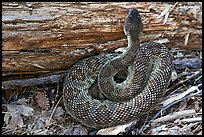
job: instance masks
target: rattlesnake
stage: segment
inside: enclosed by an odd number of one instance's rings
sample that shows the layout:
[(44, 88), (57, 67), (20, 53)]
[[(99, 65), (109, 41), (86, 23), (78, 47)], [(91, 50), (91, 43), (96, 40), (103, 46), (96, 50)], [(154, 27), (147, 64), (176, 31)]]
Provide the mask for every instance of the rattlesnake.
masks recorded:
[(63, 99), (66, 110), (72, 117), (87, 126), (97, 128), (101, 128), (124, 124), (133, 121), (149, 111), (154, 106), (159, 102), (162, 97), (164, 92), (168, 85), (171, 76), (172, 68), (172, 59), (169, 50), (162, 44), (152, 42), (148, 42), (141, 44), (140, 43), (139, 37), (143, 29), (143, 25), (139, 13), (136, 9), (130, 9), (124, 25), (124, 32), (127, 36), (128, 40), (128, 48), (121, 54), (108, 54), (93, 56), (82, 60), (75, 64), (68, 72), (64, 82), (63, 91)]

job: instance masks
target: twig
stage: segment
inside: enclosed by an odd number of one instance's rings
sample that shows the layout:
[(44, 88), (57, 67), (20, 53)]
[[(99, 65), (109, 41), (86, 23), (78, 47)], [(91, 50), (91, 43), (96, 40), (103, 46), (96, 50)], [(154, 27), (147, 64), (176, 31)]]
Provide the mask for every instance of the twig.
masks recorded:
[(54, 108), (51, 114), (49, 119), (48, 124), (49, 125), (52, 118), (56, 109), (58, 105), (62, 99), (63, 96), (61, 96)]
[(168, 18), (170, 13), (178, 3), (177, 1), (169, 10), (165, 15), (163, 24), (166, 24)]
[[(173, 85), (172, 87), (166, 90), (166, 92), (168, 92), (174, 89), (180, 85), (181, 85), (186, 82), (198, 75), (202, 73), (202, 69), (198, 69), (200, 70), (193, 72), (193, 74), (189, 76), (184, 80), (182, 80)], [(176, 81), (175, 79), (174, 81)], [(179, 78), (180, 78), (180, 77), (179, 76)]]
[(167, 106), (167, 105), (175, 100), (177, 100), (183, 97), (184, 97), (190, 93), (194, 92), (192, 91), (197, 91), (200, 89), (197, 87), (199, 87), (203, 84), (199, 84), (198, 86), (193, 86), (189, 88), (189, 89), (184, 92), (180, 93), (179, 95), (172, 97), (169, 98), (159, 103), (162, 104), (164, 105), (162, 106)]
[[(169, 104), (163, 107), (150, 121), (144, 126), (140, 129), (139, 134), (140, 134), (146, 130), (150, 125), (162, 112), (163, 111), (167, 110), (167, 109), (176, 104), (179, 102), (183, 101), (184, 100), (193, 96), (202, 94), (202, 90), (198, 90), (197, 92), (183, 97), (177, 100), (176, 100)], [(202, 84), (198, 85), (201, 86), (202, 86)]]
[(198, 122), (202, 122), (202, 117), (193, 117), (195, 118), (190, 118), (182, 119), (181, 122), (186, 123), (191, 123)]
[(176, 112), (172, 114), (169, 114), (165, 116), (155, 119), (152, 123), (153, 124), (160, 122), (173, 121), (171, 120), (177, 119), (181, 117), (192, 115), (196, 114), (196, 113), (195, 109), (190, 109), (192, 110), (184, 110)]
[(2, 90), (10, 89), (10, 88), (18, 86), (23, 87), (37, 85), (48, 84), (59, 83), (62, 79), (64, 77), (65, 73), (61, 74), (51, 75), (48, 76), (36, 78), (32, 78), (20, 80), (16, 80), (4, 81), (2, 83)]

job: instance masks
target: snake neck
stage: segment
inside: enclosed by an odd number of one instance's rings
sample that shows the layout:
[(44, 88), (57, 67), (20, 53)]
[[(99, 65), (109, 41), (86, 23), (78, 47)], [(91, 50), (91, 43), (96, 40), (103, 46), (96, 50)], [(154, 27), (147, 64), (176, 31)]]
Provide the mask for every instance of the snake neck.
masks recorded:
[(128, 35), (127, 37), (128, 41), (128, 45), (126, 50), (122, 53), (121, 58), (123, 60), (122, 62), (124, 61), (128, 64), (132, 64), (136, 56), (137, 51), (140, 45), (140, 43), (139, 36), (137, 36), (133, 34), (134, 35)]

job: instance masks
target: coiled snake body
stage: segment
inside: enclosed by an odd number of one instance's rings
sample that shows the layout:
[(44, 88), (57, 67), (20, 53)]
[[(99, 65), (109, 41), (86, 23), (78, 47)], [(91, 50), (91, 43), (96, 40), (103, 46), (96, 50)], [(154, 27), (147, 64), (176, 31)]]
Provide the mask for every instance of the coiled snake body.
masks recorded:
[(90, 57), (78, 62), (70, 69), (64, 81), (63, 94), (63, 98), (66, 110), (73, 117), (85, 125), (96, 128), (103, 128), (122, 124), (130, 122), (138, 118), (149, 111), (154, 106), (159, 102), (163, 95), (163, 94), (167, 87), (171, 76), (172, 68), (172, 60), (168, 49), (162, 44), (151, 42), (140, 44), (139, 37), (143, 29), (143, 25), (141, 21), (141, 17), (136, 9), (131, 9), (128, 14), (124, 25), (124, 31), (128, 39), (128, 46), (124, 53), (118, 55), (114, 54), (101, 55)]

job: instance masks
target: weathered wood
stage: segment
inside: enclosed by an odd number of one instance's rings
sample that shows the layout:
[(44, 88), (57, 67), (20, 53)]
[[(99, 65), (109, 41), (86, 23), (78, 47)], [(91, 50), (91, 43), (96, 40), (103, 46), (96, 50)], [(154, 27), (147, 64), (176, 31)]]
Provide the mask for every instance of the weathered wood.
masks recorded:
[[(189, 11), (192, 7), (189, 6), (189, 10), (180, 8), (186, 4), (182, 3), (144, 3), (140, 2), (114, 3), (105, 2), (101, 3), (90, 2), (90, 3), (83, 2), (79, 3), (73, 2), (17, 2), (11, 2), (13, 3), (3, 2), (2, 31), (3, 40), (2, 47), (3, 51), (2, 68), (4, 77), (13, 75), (32, 74), (40, 74), (54, 71), (65, 70), (72, 66), (77, 60), (94, 55), (112, 51), (116, 48), (126, 46), (127, 42), (126, 37), (123, 32), (123, 25), (129, 8), (137, 8), (141, 13), (144, 24), (144, 34), (141, 38), (142, 41), (146, 41), (159, 40), (164, 42), (170, 48), (183, 48), (188, 49), (201, 50), (202, 38), (202, 22), (199, 17), (194, 17)], [(158, 18), (156, 18), (164, 13), (166, 9), (167, 13)], [(167, 16), (168, 10), (170, 9), (169, 16)], [(195, 15), (200, 16), (200, 11)]]
[(58, 74), (52, 75), (36, 78), (23, 79), (21, 80), (22, 79), (17, 80), (3, 81), (2, 84), (2, 88), (3, 90), (10, 89), (18, 87), (22, 87), (35, 86), (45, 84), (51, 84), (58, 83), (63, 81), (63, 77), (65, 76), (65, 73), (61, 74)]

